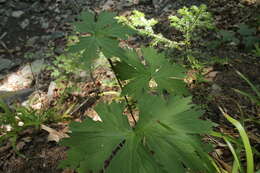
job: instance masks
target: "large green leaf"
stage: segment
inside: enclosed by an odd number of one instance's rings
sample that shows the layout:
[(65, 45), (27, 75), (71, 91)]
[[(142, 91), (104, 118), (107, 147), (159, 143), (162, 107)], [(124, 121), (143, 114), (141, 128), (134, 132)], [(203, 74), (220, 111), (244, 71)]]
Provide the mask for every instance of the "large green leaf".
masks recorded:
[(75, 53), (83, 52), (83, 60), (89, 63), (90, 61), (98, 57), (98, 51), (103, 52), (105, 56), (109, 58), (114, 56), (121, 57), (125, 57), (123, 49), (119, 47), (119, 39), (126, 39), (128, 35), (132, 35), (134, 31), (128, 27), (118, 23), (114, 18), (117, 15), (114, 13), (106, 12), (102, 12), (97, 16), (90, 12), (85, 12), (80, 15), (81, 22), (75, 23), (75, 27), (78, 32), (82, 34), (79, 42), (69, 48), (69, 52)]
[(238, 33), (242, 35), (243, 36), (247, 36), (254, 35), (256, 33), (256, 29), (254, 28), (250, 28), (248, 25), (244, 24), (240, 24), (239, 26)]
[(210, 132), (212, 124), (211, 122), (200, 120), (199, 118), (204, 112), (190, 104), (191, 98), (184, 98), (176, 96), (167, 101), (168, 102), (158, 97), (144, 96), (139, 100), (140, 118), (135, 129), (137, 133), (142, 133), (145, 139), (145, 144), (153, 151), (155, 156), (169, 173), (172, 169), (179, 173), (185, 172), (183, 165), (194, 170), (200, 170), (207, 171), (211, 165), (208, 160), (204, 150), (198, 136), (193, 136), (196, 134), (202, 134)]
[[(183, 79), (185, 76), (185, 69), (181, 65), (168, 63), (168, 61), (162, 53), (157, 53), (155, 49), (151, 48), (142, 48), (143, 57), (145, 62), (141, 62), (141, 58), (137, 54), (137, 53), (132, 51), (128, 51), (127, 58), (122, 59), (122, 61), (116, 65), (115, 70), (117, 74), (121, 80), (129, 80), (129, 83), (124, 87), (123, 92), (124, 95), (128, 94), (129, 95), (138, 98), (152, 89), (156, 89), (156, 90), (161, 92), (165, 90), (171, 93), (182, 95), (188, 93)], [(149, 85), (153, 81), (157, 87), (153, 88)]]
[(102, 122), (95, 122), (90, 119), (88, 119), (82, 123), (72, 123), (71, 126), (72, 133), (72, 137), (63, 141), (62, 145), (70, 146), (70, 149), (68, 153), (68, 159), (62, 162), (62, 166), (68, 165), (73, 168), (78, 170), (80, 172), (87, 172), (91, 170), (97, 172), (104, 167), (104, 162), (108, 159), (112, 152), (117, 146), (121, 142), (128, 136), (133, 133), (128, 123), (126, 116), (122, 116), (124, 105), (114, 103), (109, 106), (105, 104), (99, 104), (96, 109), (102, 120)]
[(134, 135), (128, 137), (125, 144), (121, 150), (117, 153), (113, 159), (110, 165), (107, 170), (107, 173), (166, 173), (163, 168), (159, 163), (155, 161), (149, 150), (142, 145), (141, 140), (141, 136), (137, 136), (136, 134), (132, 134)]
[[(87, 173), (91, 171), (97, 173), (105, 167), (105, 161), (109, 160), (109, 164), (105, 171), (108, 173), (172, 173), (170, 172), (184, 173), (188, 170), (207, 172), (215, 172), (211, 168), (211, 164), (208, 159), (207, 150), (201, 143), (201, 138), (197, 135), (210, 132), (212, 123), (198, 119), (202, 112), (190, 104), (191, 98), (172, 97), (174, 98), (167, 101), (157, 96), (145, 96), (139, 102), (138, 106), (140, 111), (139, 118), (136, 126), (133, 130), (127, 121), (127, 116), (123, 115), (124, 105), (117, 103), (113, 103), (109, 105), (104, 104), (100, 104), (95, 108), (103, 122), (95, 122), (89, 119), (86, 120), (82, 123), (74, 123), (71, 127), (72, 132), (71, 137), (62, 141), (63, 145), (70, 147), (67, 160), (63, 161), (61, 166), (65, 167), (68, 166), (75, 169), (80, 173)], [(115, 153), (115, 150), (123, 140), (124, 144)], [(111, 158), (112, 152), (114, 157)]]

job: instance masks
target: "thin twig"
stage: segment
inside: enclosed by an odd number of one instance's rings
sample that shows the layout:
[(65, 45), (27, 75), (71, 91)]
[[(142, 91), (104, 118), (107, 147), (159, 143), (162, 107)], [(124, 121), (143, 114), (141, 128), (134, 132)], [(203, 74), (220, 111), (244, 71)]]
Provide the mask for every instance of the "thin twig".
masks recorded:
[[(118, 83), (121, 89), (122, 90), (123, 90), (123, 86), (120, 80), (115, 72), (114, 68), (115, 70), (112, 60), (109, 58), (107, 58), (112, 70), (113, 70), (114, 73)], [(133, 111), (130, 104), (128, 99), (127, 96), (124, 96), (124, 98), (126, 102), (128, 108), (130, 112), (132, 118), (136, 126), (137, 122), (134, 116)]]
[(40, 89), (39, 87), (38, 78), (38, 73), (36, 78), (34, 71), (33, 73), (32, 63), (30, 62), (29, 64), (32, 75), (33, 79), (35, 82), (35, 88), (38, 93)]
[(91, 66), (89, 70), (91, 80), (94, 86), (97, 91), (96, 96), (97, 96), (101, 93), (101, 89), (100, 88), (96, 83), (96, 79), (93, 74), (93, 72), (91, 68)]

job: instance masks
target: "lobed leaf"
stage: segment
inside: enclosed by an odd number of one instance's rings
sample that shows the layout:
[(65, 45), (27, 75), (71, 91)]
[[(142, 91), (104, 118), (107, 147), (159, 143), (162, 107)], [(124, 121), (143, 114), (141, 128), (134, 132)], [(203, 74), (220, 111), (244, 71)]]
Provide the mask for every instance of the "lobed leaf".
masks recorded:
[[(138, 105), (140, 111), (139, 120), (136, 127), (132, 129), (127, 121), (127, 117), (123, 115), (124, 105), (117, 103), (113, 103), (110, 105), (100, 104), (95, 108), (103, 122), (95, 122), (89, 119), (86, 120), (82, 123), (74, 123), (71, 127), (72, 133), (70, 138), (63, 141), (63, 145), (70, 147), (67, 160), (63, 161), (61, 166), (65, 167), (68, 166), (75, 169), (80, 173), (92, 172), (96, 173), (103, 169), (109, 173), (168, 173), (173, 172), (184, 173), (188, 170), (207, 172), (214, 172), (207, 154), (209, 150), (200, 142), (201, 140), (198, 134), (206, 133), (211, 130), (211, 123), (197, 119), (203, 113), (190, 104), (191, 98), (174, 97), (167, 101), (157, 96), (153, 96), (145, 95)], [(124, 141), (123, 146), (115, 153), (115, 148)], [(104, 162), (110, 158), (108, 168)], [(111, 153), (114, 153), (112, 158)]]
[(77, 31), (82, 34), (79, 42), (69, 48), (69, 52), (73, 53), (77, 53), (82, 52), (82, 57), (83, 61), (88, 62), (85, 64), (91, 64), (92, 60), (98, 57), (98, 53), (99, 51), (103, 52), (105, 56), (109, 58), (114, 56), (119, 57), (124, 57), (124, 50), (119, 47), (119, 39), (127, 39), (127, 36), (132, 34), (135, 32), (128, 27), (118, 23), (114, 18), (117, 15), (114, 13), (106, 12), (102, 12), (96, 16), (90, 12), (83, 12), (80, 17), (81, 21), (74, 24)]
[(122, 115), (124, 105), (114, 103), (108, 106), (105, 104), (99, 104), (96, 108), (96, 110), (99, 114), (103, 122), (95, 122), (90, 119), (88, 119), (82, 123), (72, 123), (71, 126), (72, 133), (72, 137), (63, 141), (61, 145), (70, 146), (70, 149), (68, 153), (68, 159), (62, 162), (61, 165), (63, 167), (69, 166), (70, 167), (76, 169), (80, 172), (87, 172), (92, 171), (97, 172), (103, 169), (104, 165), (104, 162), (108, 159), (112, 152), (117, 146), (121, 142), (130, 134), (133, 133), (127, 121), (127, 117)]
[(179, 95), (188, 94), (185, 84), (183, 80), (185, 76), (185, 69), (181, 66), (177, 64), (172, 64), (167, 61), (163, 53), (157, 53), (155, 49), (151, 48), (143, 48), (142, 51), (145, 62), (141, 62), (141, 58), (137, 54), (137, 53), (132, 51), (128, 51), (126, 58), (122, 59), (122, 61), (116, 65), (115, 70), (118, 76), (122, 80), (130, 80), (125, 86), (122, 93), (124, 95), (129, 95), (135, 98), (139, 98), (144, 94), (152, 90), (152, 87), (148, 86), (152, 79), (154, 80), (157, 86), (155, 89), (161, 93), (165, 90), (171, 93), (177, 94)]

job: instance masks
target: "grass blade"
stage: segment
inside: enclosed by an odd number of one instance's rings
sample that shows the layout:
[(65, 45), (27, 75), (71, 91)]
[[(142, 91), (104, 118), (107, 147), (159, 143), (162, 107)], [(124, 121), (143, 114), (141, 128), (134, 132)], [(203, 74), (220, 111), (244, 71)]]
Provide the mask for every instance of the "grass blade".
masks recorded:
[(236, 173), (239, 171), (237, 171), (239, 168), (240, 172), (243, 172), (242, 169), (240, 162), (240, 161), (233, 146), (230, 141), (226, 138), (224, 136), (224, 139), (228, 146), (234, 158), (234, 162), (232, 170), (232, 173)]
[(258, 97), (259, 99), (260, 97), (260, 93), (257, 89), (244, 75), (238, 71), (236, 71), (237, 74), (249, 84), (252, 89), (256, 94)]
[(249, 139), (246, 133), (244, 128), (243, 127), (240, 122), (235, 119), (234, 119), (222, 110), (223, 109), (219, 107), (220, 110), (227, 120), (233, 124), (237, 129), (238, 130), (243, 142), (245, 149), (246, 153), (247, 165), (247, 173), (254, 173), (254, 162), (252, 150)]
[(235, 89), (233, 88), (234, 91), (249, 98), (249, 100), (250, 98), (252, 102), (258, 104), (256, 105), (260, 105), (260, 102), (257, 97), (256, 97), (252, 95), (237, 89)]
[(232, 173), (238, 173), (238, 169), (239, 169), (237, 162), (235, 162), (237, 161), (233, 162), (232, 171)]
[[(2, 108), (4, 112), (4, 114), (8, 115), (12, 114), (11, 113), (9, 106), (0, 98), (0, 108)], [(0, 111), (0, 113), (1, 113), (1, 112)]]

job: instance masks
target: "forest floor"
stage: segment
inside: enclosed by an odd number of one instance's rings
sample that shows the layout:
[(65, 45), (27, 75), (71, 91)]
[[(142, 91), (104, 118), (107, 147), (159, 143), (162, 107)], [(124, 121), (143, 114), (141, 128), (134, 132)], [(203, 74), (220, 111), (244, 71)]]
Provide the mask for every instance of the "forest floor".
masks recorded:
[[(204, 3), (208, 6), (208, 10), (213, 14), (216, 26), (220, 29), (225, 30), (234, 29), (239, 23), (246, 23), (254, 26), (260, 5), (252, 1), (225, 0), (197, 1), (193, 0), (175, 1), (152, 1), (128, 3), (114, 0), (90, 1), (69, 1), (32, 1), (0, 0), (1, 27), (0, 32), (0, 62), (9, 64), (4, 68), (0, 68), (0, 88), (8, 83), (7, 80), (11, 73), (21, 74), (20, 72), (28, 62), (32, 62), (36, 59), (47, 59), (47, 63), (51, 62), (55, 57), (63, 53), (67, 43), (67, 38), (71, 33), (72, 29), (69, 23), (74, 20), (75, 16), (80, 12), (79, 7), (89, 8), (96, 11), (107, 10), (116, 12), (122, 15), (130, 14), (132, 10), (138, 10), (144, 12), (148, 18), (156, 18), (160, 24), (155, 27), (156, 33), (161, 33), (167, 38), (172, 39), (174, 30), (169, 27), (168, 16), (184, 6), (198, 5)], [(245, 51), (244, 46), (240, 44), (236, 46), (222, 44), (219, 48), (213, 49), (202, 48), (208, 62), (204, 67), (204, 81), (191, 80), (189, 87), (192, 94), (194, 103), (201, 105), (206, 111), (202, 118), (210, 120), (218, 124), (217, 131), (237, 137), (238, 133), (235, 129), (224, 117), (218, 107), (224, 108), (226, 112), (234, 118), (243, 121), (253, 147), (260, 152), (260, 128), (259, 123), (260, 107), (253, 103), (246, 97), (235, 92), (233, 88), (255, 95), (251, 88), (236, 72), (237, 70), (247, 77), (256, 87), (260, 87), (260, 68), (259, 57), (255, 57), (251, 51)], [(4, 141), (0, 146), (0, 173), (73, 173), (73, 170), (65, 170), (58, 168), (59, 161), (66, 158), (66, 148), (58, 144), (59, 139), (64, 137), (68, 131), (68, 121), (46, 123), (38, 129), (29, 128), (19, 133), (15, 144), (10, 140)], [(64, 96), (59, 93), (60, 88), (56, 86), (52, 93), (53, 101), (47, 104), (49, 109), (55, 106), (62, 110), (62, 116), (66, 116), (66, 110), (70, 109), (70, 104), (79, 105), (84, 102), (84, 107), (73, 107), (73, 120), (80, 121), (84, 115), (95, 117), (91, 107), (98, 101), (111, 99), (114, 95), (110, 95), (99, 98), (96, 94), (97, 90), (118, 92), (118, 87), (104, 86), (97, 81), (102, 79), (113, 80), (113, 74), (105, 68), (97, 68), (94, 73), (95, 82), (89, 78), (84, 82), (77, 84), (83, 89), (83, 93), (75, 93)], [(51, 70), (47, 69), (37, 74), (37, 81), (34, 76), (26, 85), (19, 86), (7, 85), (8, 91), (14, 91), (18, 89), (35, 88), (34, 97), (41, 98), (41, 104), (46, 98), (54, 78), (50, 76)], [(224, 142), (213, 138), (208, 138), (214, 143), (216, 155), (212, 156), (227, 170), (230, 170), (233, 157)], [(149, 40), (144, 37), (138, 37), (131, 43), (134, 48), (149, 44)], [(255, 159), (256, 168), (260, 170), (260, 156), (256, 154)], [(213, 61), (210, 57), (220, 57), (223, 61), (219, 62)], [(58, 101), (62, 97), (68, 104), (60, 105)], [(257, 29), (257, 36), (259, 37), (260, 29), (258, 24)], [(210, 33), (204, 37), (210, 41)], [(191, 77), (194, 71), (190, 70)]]

